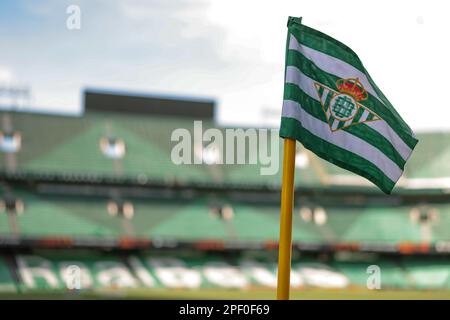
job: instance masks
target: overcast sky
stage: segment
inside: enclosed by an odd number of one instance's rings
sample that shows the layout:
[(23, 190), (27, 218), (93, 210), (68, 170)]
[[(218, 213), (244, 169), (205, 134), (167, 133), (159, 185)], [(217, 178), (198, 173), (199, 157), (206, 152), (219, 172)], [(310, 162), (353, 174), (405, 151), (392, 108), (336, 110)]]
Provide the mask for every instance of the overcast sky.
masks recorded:
[[(33, 1), (1, 0), (0, 5), (0, 86), (23, 85), (31, 87), (31, 108), (56, 112), (81, 112), (81, 92), (85, 87), (153, 94), (163, 94), (215, 98), (219, 107), (219, 121), (224, 124), (259, 125), (267, 121), (278, 126), (282, 99), (287, 16), (302, 16), (304, 24), (324, 32), (350, 46), (359, 56), (375, 81), (410, 126), (415, 129), (450, 129), (450, 104), (445, 95), (450, 85), (450, 39), (449, 1), (441, 0), (412, 1), (308, 0), (282, 1), (245, 0), (227, 1), (186, 0), (182, 1), (154, 0), (131, 0), (125, 1), (103, 0), (56, 0)], [(81, 30), (67, 30), (67, 7), (74, 4), (81, 8)]]

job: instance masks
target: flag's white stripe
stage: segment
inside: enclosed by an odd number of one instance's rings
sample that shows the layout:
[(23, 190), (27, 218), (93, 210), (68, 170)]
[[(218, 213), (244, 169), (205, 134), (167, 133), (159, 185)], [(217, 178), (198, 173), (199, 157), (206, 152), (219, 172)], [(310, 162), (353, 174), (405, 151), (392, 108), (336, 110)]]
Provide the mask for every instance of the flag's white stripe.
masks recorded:
[(331, 116), (331, 112), (329, 106), (326, 105), (326, 100), (329, 94), (332, 94), (328, 88), (324, 87), (324, 91), (321, 98), (322, 104), (324, 107), (326, 111), (327, 120), (328, 118), (329, 120)]
[(314, 81), (310, 78), (304, 74), (297, 68), (294, 66), (287, 66), (286, 69), (286, 77), (285, 82), (288, 83), (294, 84), (300, 87), (307, 95), (316, 100), (318, 100), (318, 94), (314, 84)]
[(326, 72), (337, 76), (340, 78), (353, 78), (357, 77), (367, 91), (375, 97), (382, 103), (385, 104), (379, 97), (376, 93), (369, 81), (366, 74), (349, 64), (339, 59), (321, 52), (299, 43), (297, 39), (291, 34), (290, 38), (289, 49), (298, 51), (299, 52), (312, 61), (322, 70)]
[(362, 122), (366, 120), (369, 114), (369, 113), (367, 109), (364, 109), (364, 111), (359, 120), (359, 122)]
[(331, 127), (333, 129), (331, 130), (336, 130), (340, 122), (339, 120), (335, 119), (334, 120)]
[[(388, 124), (386, 121), (374, 121), (365, 123), (367, 125), (385, 137), (389, 141), (402, 157), (405, 160), (407, 160), (412, 151), (409, 147)], [(291, 83), (296, 85), (312, 98), (319, 101), (318, 95), (314, 85), (314, 80), (313, 80), (304, 74), (297, 68), (294, 66), (287, 66), (286, 71), (286, 83)]]
[(376, 166), (390, 179), (395, 182), (399, 179), (402, 174), (402, 170), (390, 159), (381, 151), (365, 141), (345, 131), (341, 130), (333, 132), (329, 129), (328, 124), (312, 116), (302, 109), (300, 104), (291, 100), (284, 100), (283, 104), (282, 113), (283, 117), (293, 118), (301, 122), (302, 126), (312, 134), (337, 146), (354, 153), (372, 163)]
[(354, 118), (347, 120), (344, 125), (344, 127), (345, 127), (351, 124), (354, 120)]
[(388, 126), (385, 121), (372, 121), (364, 123), (382, 135), (391, 142), (397, 151), (402, 157), (406, 161), (409, 157), (413, 150), (407, 145), (403, 141), (397, 134), (397, 133)]
[(324, 88), (324, 91), (321, 98), (323, 104), (325, 104), (329, 91), (327, 88)]

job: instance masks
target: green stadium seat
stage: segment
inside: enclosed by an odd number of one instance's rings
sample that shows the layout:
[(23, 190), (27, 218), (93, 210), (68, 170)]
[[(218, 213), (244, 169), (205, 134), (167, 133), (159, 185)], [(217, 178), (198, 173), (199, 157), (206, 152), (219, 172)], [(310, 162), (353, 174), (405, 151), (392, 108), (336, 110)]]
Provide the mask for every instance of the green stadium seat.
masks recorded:
[(8, 267), (3, 257), (1, 255), (0, 258), (0, 293), (7, 293), (16, 292), (16, 288), (14, 279), (12, 277), (11, 272)]

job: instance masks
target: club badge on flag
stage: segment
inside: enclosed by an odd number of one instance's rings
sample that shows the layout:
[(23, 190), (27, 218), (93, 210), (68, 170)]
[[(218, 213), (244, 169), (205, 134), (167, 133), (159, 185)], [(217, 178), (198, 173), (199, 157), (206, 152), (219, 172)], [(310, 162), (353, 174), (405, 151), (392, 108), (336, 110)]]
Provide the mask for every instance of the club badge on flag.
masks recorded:
[(371, 181), (386, 193), (390, 193), (401, 176), (406, 163), (418, 141), (410, 128), (374, 82), (358, 57), (349, 47), (327, 35), (302, 24), (300, 18), (289, 17), (286, 51), (286, 61), (284, 95), (280, 133), (281, 138), (295, 139), (321, 158), (362, 176)]
[(367, 99), (367, 93), (362, 85), (357, 78), (355, 79), (341, 79), (337, 80), (336, 85), (338, 89), (338, 92), (320, 83), (315, 82), (315, 87), (328, 123), (331, 131), (336, 131), (353, 125), (371, 121), (376, 121), (382, 119), (362, 104), (360, 102)]

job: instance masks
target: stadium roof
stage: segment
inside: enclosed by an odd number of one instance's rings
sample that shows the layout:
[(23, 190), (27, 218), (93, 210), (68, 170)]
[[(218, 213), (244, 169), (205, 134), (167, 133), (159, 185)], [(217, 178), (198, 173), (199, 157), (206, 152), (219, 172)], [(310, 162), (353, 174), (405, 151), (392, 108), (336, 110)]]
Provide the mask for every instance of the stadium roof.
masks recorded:
[(214, 119), (215, 101), (211, 99), (188, 97), (179, 97), (163, 95), (146, 95), (113, 91), (86, 89), (84, 95), (84, 109), (86, 113), (93, 110), (100, 111), (129, 113), (134, 113), (152, 115), (165, 115), (175, 117), (185, 117), (199, 119)]

